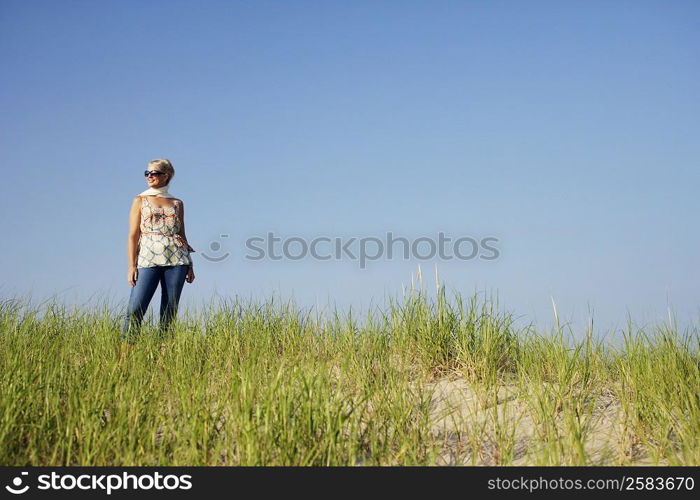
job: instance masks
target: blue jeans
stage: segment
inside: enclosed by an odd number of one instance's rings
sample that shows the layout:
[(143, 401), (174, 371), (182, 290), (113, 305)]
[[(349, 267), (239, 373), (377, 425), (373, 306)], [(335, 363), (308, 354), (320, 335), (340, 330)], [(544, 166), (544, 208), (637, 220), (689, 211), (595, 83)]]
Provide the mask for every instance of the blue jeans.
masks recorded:
[(131, 290), (126, 316), (123, 325), (121, 336), (124, 340), (128, 339), (130, 330), (139, 329), (146, 311), (159, 283), (161, 287), (160, 322), (161, 333), (166, 332), (176, 315), (179, 301), (189, 266), (185, 265), (176, 266), (162, 266), (139, 268), (135, 285)]

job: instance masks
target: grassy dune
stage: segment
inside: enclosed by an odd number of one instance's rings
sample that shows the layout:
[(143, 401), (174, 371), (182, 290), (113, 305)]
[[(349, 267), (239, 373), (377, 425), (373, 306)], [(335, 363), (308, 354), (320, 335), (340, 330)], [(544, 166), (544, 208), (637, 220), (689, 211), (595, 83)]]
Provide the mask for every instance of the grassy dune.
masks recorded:
[(518, 464), (547, 465), (700, 464), (700, 361), (698, 332), (680, 332), (668, 324), (642, 330), (629, 325), (622, 343), (616, 347), (594, 340), (590, 332), (579, 332), (577, 343), (567, 338), (561, 328), (543, 335), (532, 328), (516, 329), (511, 316), (480, 296), (447, 298), (443, 287), (433, 300), (415, 290), (369, 317), (338, 316), (322, 318), (283, 303), (221, 302), (197, 317), (180, 316), (170, 339), (159, 340), (156, 329), (146, 325), (130, 351), (119, 339), (120, 317), (103, 311), (68, 309), (54, 302), (39, 309), (13, 298), (0, 301), (0, 465), (317, 465)]

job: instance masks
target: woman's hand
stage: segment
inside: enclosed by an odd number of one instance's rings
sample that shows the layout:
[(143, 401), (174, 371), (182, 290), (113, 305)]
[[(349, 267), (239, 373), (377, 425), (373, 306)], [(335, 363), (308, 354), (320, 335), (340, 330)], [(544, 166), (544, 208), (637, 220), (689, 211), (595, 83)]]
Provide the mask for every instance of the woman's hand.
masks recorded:
[(138, 271), (136, 267), (134, 265), (133, 267), (129, 267), (129, 269), (127, 275), (127, 280), (130, 286), (134, 287), (137, 280), (138, 275)]
[(187, 283), (191, 283), (194, 281), (195, 277), (195, 276), (192, 265), (188, 269), (188, 271), (186, 277), (186, 281)]

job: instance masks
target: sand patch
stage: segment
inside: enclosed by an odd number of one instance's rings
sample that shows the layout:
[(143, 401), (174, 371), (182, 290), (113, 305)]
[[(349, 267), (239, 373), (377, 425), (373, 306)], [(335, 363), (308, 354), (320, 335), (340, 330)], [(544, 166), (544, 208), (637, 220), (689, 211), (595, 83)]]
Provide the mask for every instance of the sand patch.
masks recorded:
[(505, 384), (490, 386), (475, 384), (460, 378), (444, 378), (428, 383), (425, 387), (431, 394), (431, 431), (434, 438), (442, 442), (443, 453), (436, 459), (439, 465), (565, 465), (585, 463), (591, 465), (645, 465), (654, 463), (626, 433), (624, 412), (613, 391), (607, 390), (580, 395), (574, 393), (561, 404), (556, 404), (554, 394), (557, 388), (546, 384), (531, 387)]

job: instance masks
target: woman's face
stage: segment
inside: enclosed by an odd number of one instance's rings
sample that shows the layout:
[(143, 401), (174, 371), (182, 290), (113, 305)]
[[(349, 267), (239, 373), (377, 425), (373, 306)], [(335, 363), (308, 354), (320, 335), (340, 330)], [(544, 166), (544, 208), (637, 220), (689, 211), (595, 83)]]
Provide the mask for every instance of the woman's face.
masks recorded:
[(156, 167), (148, 167), (147, 170), (151, 172), (162, 172), (159, 174), (150, 174), (146, 177), (146, 181), (149, 188), (159, 188), (163, 187), (167, 184), (168, 180), (168, 175), (161, 170), (160, 168)]

